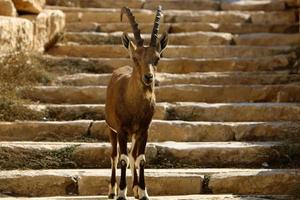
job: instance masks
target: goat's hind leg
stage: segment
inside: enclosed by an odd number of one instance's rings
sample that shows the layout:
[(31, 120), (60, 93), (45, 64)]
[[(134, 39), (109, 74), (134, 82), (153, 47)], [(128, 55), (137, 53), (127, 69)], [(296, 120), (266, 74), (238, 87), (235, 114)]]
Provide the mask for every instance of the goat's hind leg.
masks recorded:
[(116, 133), (111, 130), (110, 131), (110, 141), (112, 146), (111, 159), (111, 170), (112, 168), (111, 176), (111, 180), (109, 185), (109, 189), (108, 198), (110, 199), (114, 199), (115, 195), (116, 197), (117, 190), (116, 173), (118, 160), (117, 143), (117, 133)]
[(127, 196), (127, 190), (126, 175), (126, 171), (128, 167), (129, 163), (129, 159), (127, 153), (127, 134), (124, 132), (120, 133), (118, 133), (118, 139), (120, 151), (120, 159), (121, 175), (119, 187), (118, 196), (117, 200), (126, 200)]
[(149, 198), (145, 184), (144, 174), (145, 164), (146, 164), (145, 151), (148, 136), (148, 132), (146, 132), (142, 134), (138, 141), (138, 156), (135, 164), (136, 166), (139, 170), (138, 190), (138, 195), (140, 200), (149, 200)]

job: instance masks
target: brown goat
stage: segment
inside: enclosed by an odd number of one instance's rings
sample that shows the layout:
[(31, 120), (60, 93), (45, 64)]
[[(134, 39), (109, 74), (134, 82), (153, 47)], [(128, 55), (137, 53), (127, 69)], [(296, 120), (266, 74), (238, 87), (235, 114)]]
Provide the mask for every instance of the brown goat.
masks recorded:
[[(149, 47), (144, 46), (144, 40), (141, 38), (140, 31), (134, 17), (129, 8), (123, 7), (121, 11), (121, 22), (122, 20), (122, 15), (126, 14), (133, 31), (135, 41), (131, 40), (127, 33), (123, 33), (122, 40), (123, 44), (128, 51), (134, 67), (125, 66), (114, 71), (108, 86), (105, 111), (106, 115), (106, 121), (110, 129), (110, 139), (112, 147), (111, 162), (112, 169), (111, 180), (109, 187), (109, 198), (115, 198), (117, 188), (116, 179), (116, 171), (118, 159), (118, 154), (117, 147), (119, 143), (121, 175), (118, 194), (118, 200), (122, 200), (126, 199), (127, 192), (126, 175), (126, 170), (129, 164), (132, 171), (134, 197), (143, 200), (149, 199), (145, 185), (144, 175), (145, 159), (145, 151), (148, 135), (148, 129), (154, 113), (155, 101), (154, 87), (156, 67), (160, 58), (160, 55), (167, 45), (168, 39), (167, 33), (163, 34), (157, 42), (159, 27), (159, 23), (161, 16), (161, 7), (159, 6), (157, 11)], [(131, 149), (128, 158), (127, 149), (127, 140), (131, 138), (132, 142)], [(140, 172), (138, 177), (137, 168)]]

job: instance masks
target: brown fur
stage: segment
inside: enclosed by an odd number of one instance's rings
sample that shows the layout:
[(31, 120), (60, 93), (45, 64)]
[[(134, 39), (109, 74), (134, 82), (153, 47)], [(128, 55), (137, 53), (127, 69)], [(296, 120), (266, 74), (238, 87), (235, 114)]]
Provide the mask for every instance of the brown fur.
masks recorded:
[[(154, 89), (156, 67), (162, 52), (166, 47), (168, 39), (167, 34), (163, 34), (159, 41), (155, 44), (157, 37), (158, 28), (157, 23), (153, 35), (152, 42), (149, 47), (143, 46), (143, 39), (140, 38), (140, 33), (137, 27), (134, 17), (128, 8), (123, 8), (121, 11), (127, 13), (133, 27), (137, 44), (130, 39), (128, 35), (124, 32), (122, 39), (123, 44), (129, 52), (132, 62), (132, 66), (125, 66), (114, 71), (107, 88), (106, 107), (105, 105), (106, 122), (111, 129), (110, 134), (110, 139), (112, 146), (112, 172), (110, 188), (115, 188), (116, 182), (116, 172), (117, 146), (119, 143), (119, 153), (125, 156), (120, 160), (121, 168), (121, 175), (119, 191), (126, 191), (126, 169), (128, 164), (126, 159), (127, 155), (127, 144), (128, 138), (132, 138), (135, 142), (131, 149), (130, 154), (132, 161), (136, 162), (137, 158), (141, 155), (138, 166), (131, 164), (133, 175), (133, 187), (138, 186), (140, 191), (146, 191), (144, 179), (144, 166), (145, 162), (144, 157), (148, 134), (148, 129), (154, 113), (155, 105), (155, 96)], [(113, 198), (116, 191), (110, 191), (109, 198)], [(160, 9), (159, 9), (156, 20), (159, 21), (160, 17)], [(148, 199), (146, 194), (142, 192), (143, 196), (139, 198)], [(140, 169), (139, 177), (137, 176), (136, 167)], [(137, 193), (135, 190), (135, 196), (137, 197)]]

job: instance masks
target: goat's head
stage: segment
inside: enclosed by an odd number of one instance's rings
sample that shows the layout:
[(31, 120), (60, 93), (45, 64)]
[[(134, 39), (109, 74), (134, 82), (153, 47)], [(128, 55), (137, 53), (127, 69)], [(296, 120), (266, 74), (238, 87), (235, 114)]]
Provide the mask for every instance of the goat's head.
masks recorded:
[(161, 16), (161, 6), (157, 7), (157, 11), (151, 36), (150, 45), (146, 47), (144, 45), (144, 41), (141, 37), (140, 31), (137, 23), (131, 11), (128, 7), (123, 7), (121, 11), (121, 22), (122, 20), (122, 16), (124, 13), (127, 15), (130, 24), (132, 28), (135, 41), (130, 38), (127, 33), (123, 33), (122, 38), (122, 42), (126, 49), (128, 49), (130, 56), (134, 63), (134, 67), (136, 67), (141, 81), (144, 85), (149, 86), (153, 85), (155, 77), (156, 68), (159, 60), (163, 51), (166, 47), (168, 42), (168, 34), (164, 32), (158, 41), (158, 36), (160, 20)]

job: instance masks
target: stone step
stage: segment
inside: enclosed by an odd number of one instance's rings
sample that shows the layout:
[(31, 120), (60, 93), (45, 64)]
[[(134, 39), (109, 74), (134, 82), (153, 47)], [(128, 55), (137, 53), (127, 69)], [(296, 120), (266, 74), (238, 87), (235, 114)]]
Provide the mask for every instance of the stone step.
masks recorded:
[[(246, 168), (257, 167), (299, 167), (300, 155), (299, 156), (300, 144), (294, 143), (294, 144), (275, 142), (162, 142), (158, 143), (148, 143), (146, 149), (147, 166), (158, 168), (183, 168), (214, 167), (248, 167)], [(1, 160), (0, 165), (1, 169), (39, 169), (80, 168), (110, 168), (111, 158), (110, 160), (111, 148), (110, 143), (86, 143), (46, 142), (0, 142), (0, 152)]]
[[(300, 102), (300, 96), (298, 95), (300, 91), (300, 87), (298, 84), (290, 85), (208, 85), (186, 84), (160, 86), (155, 89), (157, 102), (195, 102), (218, 103), (258, 102)], [(80, 86), (82, 87), (74, 86), (38, 86), (30, 89), (24, 89), (19, 92), (20, 97), (44, 103), (49, 103), (60, 104), (64, 103), (75, 104), (95, 104), (104, 103), (106, 98), (106, 86)]]
[(118, 8), (123, 6), (126, 5), (131, 8), (141, 8), (143, 4), (143, 1), (141, 0), (118, 0), (120, 1), (104, 0), (100, 1), (96, 0), (88, 0), (90, 1), (82, 0), (73, 0), (63, 1), (51, 0), (47, 0), (47, 5), (59, 6), (76, 7), (90, 7), (95, 8), (93, 7), (106, 8)]
[(258, 0), (239, 1), (232, 1), (228, 0), (221, 3), (221, 9), (224, 10), (243, 10), (247, 11), (256, 10), (263, 10), (267, 11), (280, 10), (284, 10), (286, 7), (285, 2), (283, 1), (262, 0), (256, 1)]
[[(200, 32), (178, 33), (173, 33), (169, 34), (169, 45), (188, 45), (192, 46), (203, 45), (229, 45), (233, 44), (237, 45), (254, 46), (263, 46), (290, 45), (299, 46), (300, 42), (300, 34), (298, 33), (291, 34), (275, 33), (258, 33), (237, 35), (233, 36), (232, 34), (228, 33), (206, 32), (198, 31)], [(64, 43), (72, 42), (80, 44), (89, 44), (93, 45), (108, 44), (122, 44), (121, 38), (122, 32), (107, 33), (91, 32), (67, 32), (64, 36)], [(149, 34), (143, 34), (142, 36), (145, 40), (147, 45), (149, 43), (151, 35)], [(133, 38), (132, 34), (129, 35)]]
[[(199, 199), (216, 200), (232, 199), (235, 200), (266, 200), (270, 197), (259, 197), (258, 199), (250, 197), (244, 197), (239, 195), (293, 195), (297, 194), (299, 183), (299, 170), (295, 169), (195, 169), (159, 169), (146, 169), (145, 172), (147, 186), (150, 196), (161, 195), (191, 195), (203, 193), (210, 191), (213, 194), (219, 194), (230, 193), (234, 194), (234, 198), (230, 195), (214, 196), (211, 198), (202, 195)], [(0, 190), (16, 196), (38, 196), (81, 195), (107, 195), (109, 179), (110, 169), (94, 169), (90, 170), (84, 169), (79, 170), (23, 170), (1, 171), (1, 175)], [(130, 172), (128, 169), (128, 188), (131, 183), (130, 176)], [(129, 195), (131, 196), (132, 190), (128, 189)], [(77, 200), (80, 197), (72, 197)], [(174, 196), (169, 199), (176, 199)], [(277, 197), (282, 200), (284, 197)], [(189, 198), (180, 199), (188, 200)], [(207, 181), (209, 185), (205, 185)], [(39, 187), (36, 187), (37, 183)]]
[(214, 0), (210, 0), (198, 1), (188, 0), (183, 3), (179, 0), (157, 0), (153, 1), (145, 1), (145, 2), (142, 7), (142, 8), (147, 9), (151, 9), (155, 10), (157, 7), (157, 5), (161, 5), (164, 9), (170, 9), (189, 10), (217, 10), (220, 8), (220, 4), (218, 1)]
[[(299, 33), (299, 24), (263, 24), (241, 23), (223, 23), (219, 24), (215, 23), (195, 22), (187, 23), (183, 22), (181, 23), (162, 23), (160, 27), (160, 33), (167, 32), (171, 33), (194, 32), (200, 31), (211, 32), (224, 32), (236, 34), (255, 33), (261, 32), (264, 33), (270, 32), (271, 33)], [(125, 23), (106, 23), (84, 22), (71, 22), (66, 24), (66, 31), (71, 32), (106, 32), (108, 33), (120, 31), (125, 32), (132, 32), (132, 28)], [(151, 33), (153, 27), (153, 23), (139, 23), (139, 27), (142, 33)]]
[[(287, 140), (294, 141), (300, 141), (299, 133), (300, 129), (300, 124), (296, 122), (199, 122), (175, 121), (153, 120), (149, 130), (149, 142), (175, 141), (180, 142), (215, 142), (219, 141), (223, 142), (230, 141), (283, 141)], [(81, 120), (79, 121), (28, 121), (6, 122), (0, 122), (0, 141), (68, 141), (72, 142), (77, 141), (103, 141), (108, 142), (109, 129), (104, 121)]]
[[(287, 11), (273, 11), (269, 12), (261, 11), (196, 11), (174, 10), (168, 10), (164, 12), (164, 22), (167, 23), (171, 22), (172, 23), (184, 22), (188, 23), (192, 22), (219, 23), (230, 23), (228, 24), (236, 23), (240, 23), (263, 24), (295, 24), (298, 20), (297, 11), (293, 10)], [(75, 21), (81, 21), (77, 19), (73, 19)], [(144, 22), (142, 19), (140, 22)]]
[[(173, 33), (168, 36), (170, 45), (190, 45), (194, 46), (201, 45), (229, 45), (233, 42), (232, 39), (232, 35), (229, 33), (204, 32), (203, 32), (199, 32), (181, 33)], [(123, 32), (106, 33), (92, 32), (68, 32), (64, 34), (64, 39), (62, 42), (66, 43), (71, 42), (69, 43), (88, 44), (92, 45), (111, 44), (122, 44), (121, 37)], [(145, 44), (148, 44), (150, 42), (151, 34), (142, 34), (141, 37), (145, 39)], [(133, 34), (129, 34), (130, 37), (133, 38)]]
[[(244, 71), (256, 72), (259, 71), (271, 71), (290, 68), (296, 56), (293, 52), (289, 54), (284, 54), (273, 56), (268, 56), (249, 58), (243, 58), (239, 57), (233, 58), (212, 58), (208, 59), (178, 58), (169, 59), (163, 58), (159, 61), (158, 70), (159, 72), (176, 73), (207, 72)], [(49, 71), (57, 73), (76, 73), (80, 72), (99, 73), (110, 73), (114, 70), (120, 67), (131, 64), (131, 60), (124, 58), (91, 58), (69, 57), (57, 57), (48, 55), (41, 57), (41, 65), (45, 65)]]
[[(167, 196), (163, 196), (159, 195), (161, 196), (151, 196), (151, 199), (156, 200), (271, 200), (269, 199), (277, 200), (283, 200), (287, 199), (294, 200), (293, 196), (285, 195), (238, 195), (240, 196), (234, 195), (185, 195)], [(107, 196), (57, 196), (55, 197), (22, 197), (22, 200), (107, 200)], [(8, 197), (3, 197), (0, 199), (5, 200), (11, 200), (16, 198)], [(135, 199), (132, 196), (127, 199), (131, 200)]]
[[(195, 73), (181, 74), (157, 73), (156, 76), (156, 85), (158, 86), (178, 84), (204, 84), (211, 85), (242, 84), (279, 84), (296, 83), (300, 83), (300, 74), (291, 74), (287, 71), (279, 71), (277, 72), (220, 72)], [(107, 85), (111, 77), (111, 74), (99, 74), (83, 73), (74, 74), (61, 76), (56, 79), (53, 84), (60, 85), (83, 86), (102, 86)]]
[[(115, 1), (107, 0), (103, 1), (91, 0), (87, 1), (81, 0), (78, 1), (72, 0), (67, 1), (69, 2), (51, 0), (47, 0), (47, 4), (49, 5), (66, 6), (71, 7), (94, 8), (117, 8), (121, 7), (125, 5), (131, 8), (137, 8), (156, 9), (156, 8), (158, 4), (162, 5), (164, 9), (177, 9), (200, 10), (218, 10), (220, 6), (219, 2), (214, 0), (212, 1), (208, 0), (196, 1), (196, 2), (192, 0), (186, 0), (183, 4), (181, 1), (175, 0), (166, 0), (145, 1), (137, 0), (139, 1), (127, 0)], [(274, 4), (269, 4), (272, 5)]]
[[(283, 54), (287, 54), (296, 51), (297, 47), (285, 46), (264, 47), (260, 46), (247, 46), (211, 45), (187, 46), (182, 45), (178, 46), (169, 45), (163, 53), (163, 57), (168, 58), (230, 58), (234, 57), (243, 58), (253, 58)], [(58, 56), (80, 57), (95, 58), (129, 58), (129, 54), (126, 50), (122, 45), (85, 45), (74, 43), (67, 44), (60, 44), (50, 49), (47, 53), (51, 55)]]
[[(300, 121), (300, 104), (288, 103), (245, 103), (215, 104), (197, 103), (193, 102), (189, 103), (178, 103), (174, 104), (162, 103), (157, 103), (153, 118), (161, 120), (174, 120), (197, 121), (208, 121), (231, 122), (241, 122), (248, 121), (246, 122), (269, 121)], [(41, 116), (45, 116), (43, 119), (50, 120), (78, 120), (82, 119), (103, 120), (105, 117), (104, 104), (79, 104), (73, 105), (67, 104), (63, 105), (51, 104), (46, 105), (28, 105), (32, 109), (41, 112)]]
[(212, 0), (214, 1), (205, 0), (199, 1), (187, 0), (183, 3), (178, 0), (166, 0), (144, 1), (134, 1), (130, 0), (114, 1), (109, 0), (101, 1), (92, 0), (88, 1), (80, 0), (70, 0), (66, 2), (63, 1), (47, 0), (47, 5), (60, 6), (74, 7), (91, 8), (118, 8), (126, 5), (131, 8), (156, 9), (157, 5), (162, 5), (164, 9), (194, 10), (251, 10), (262, 10), (269, 11), (286, 10), (286, 5), (292, 6), (295, 4), (288, 0), (282, 1), (276, 1), (268, 0), (256, 1), (234, 2), (228, 0), (224, 1), (220, 1)]
[[(297, 11), (293, 10), (285, 11), (230, 11), (194, 10), (168, 10), (164, 9), (164, 14), (163, 19), (160, 21), (164, 23), (193, 22), (216, 23), (241, 23), (264, 24), (295, 24), (298, 20), (297, 15)], [(55, 7), (48, 7), (48, 9), (58, 9), (63, 11), (66, 15), (66, 19), (67, 23), (72, 22), (82, 22), (111, 23), (120, 23), (120, 9), (96, 8), (81, 8), (59, 7), (53, 6)], [(153, 23), (155, 15), (155, 11), (144, 9), (133, 9), (132, 11), (136, 18), (138, 23)], [(124, 22), (128, 19), (124, 18)]]
[(296, 45), (300, 44), (300, 34), (284, 34), (276, 33), (278, 34), (272, 33), (256, 33), (252, 34), (247, 34), (239, 35), (234, 37), (234, 43), (237, 45), (256, 45), (265, 46), (284, 45)]

